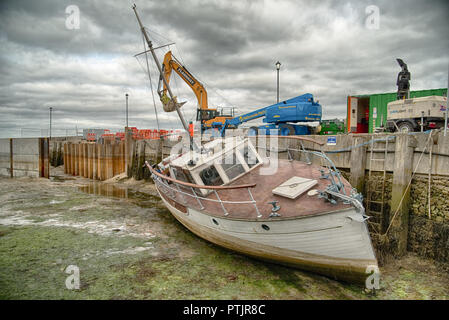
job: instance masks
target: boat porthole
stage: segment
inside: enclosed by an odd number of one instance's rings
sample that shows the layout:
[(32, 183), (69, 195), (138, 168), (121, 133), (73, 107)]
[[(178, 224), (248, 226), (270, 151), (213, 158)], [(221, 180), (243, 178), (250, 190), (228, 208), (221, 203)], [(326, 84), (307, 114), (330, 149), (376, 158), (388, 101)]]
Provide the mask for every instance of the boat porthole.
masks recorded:
[(269, 226), (265, 225), (267, 224), (262, 224), (261, 227), (265, 230), (267, 231), (270, 230)]
[(213, 218), (212, 220), (214, 224), (219, 225), (218, 221), (217, 220)]

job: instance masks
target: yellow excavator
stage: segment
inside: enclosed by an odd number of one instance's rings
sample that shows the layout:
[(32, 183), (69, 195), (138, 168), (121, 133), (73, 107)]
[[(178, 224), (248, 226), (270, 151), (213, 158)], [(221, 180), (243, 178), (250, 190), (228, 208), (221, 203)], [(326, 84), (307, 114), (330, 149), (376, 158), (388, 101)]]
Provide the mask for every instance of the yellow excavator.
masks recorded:
[[(165, 55), (162, 67), (163, 76), (168, 84), (173, 69), (178, 75), (193, 91), (198, 101), (197, 115), (196, 120), (200, 122), (202, 131), (218, 126), (221, 127), (227, 119), (231, 119), (234, 117), (232, 109), (230, 114), (224, 114), (223, 110), (219, 111), (215, 108), (208, 108), (207, 92), (203, 85), (172, 55), (172, 51), (168, 51)], [(162, 80), (162, 74), (159, 80), (158, 92), (161, 102), (163, 103), (164, 111), (168, 112), (175, 111), (175, 106), (181, 107), (186, 102), (178, 103), (175, 96), (172, 100), (167, 96), (167, 88), (165, 82)]]

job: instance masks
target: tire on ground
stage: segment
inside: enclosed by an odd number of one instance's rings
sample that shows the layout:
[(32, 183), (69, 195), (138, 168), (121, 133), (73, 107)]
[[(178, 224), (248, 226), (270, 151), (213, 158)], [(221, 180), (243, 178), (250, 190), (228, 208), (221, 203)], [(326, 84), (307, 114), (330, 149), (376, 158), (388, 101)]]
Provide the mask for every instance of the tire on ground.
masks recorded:
[(408, 132), (413, 132), (414, 130), (413, 126), (410, 122), (404, 121), (406, 122), (401, 122), (397, 125), (399, 130), (399, 132), (407, 133)]

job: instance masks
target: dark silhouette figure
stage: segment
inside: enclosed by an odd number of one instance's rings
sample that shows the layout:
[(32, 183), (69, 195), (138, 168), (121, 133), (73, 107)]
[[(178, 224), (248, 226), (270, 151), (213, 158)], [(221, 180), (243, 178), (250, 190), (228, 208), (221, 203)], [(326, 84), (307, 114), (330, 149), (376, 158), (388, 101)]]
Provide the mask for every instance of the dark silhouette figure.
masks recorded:
[(411, 77), (409, 70), (408, 72), (407, 64), (404, 63), (402, 59), (397, 58), (396, 60), (402, 69), (402, 71), (398, 73), (397, 82), (398, 89), (397, 94), (397, 98), (398, 100), (407, 99), (409, 98), (410, 84), (409, 79), (410, 81)]

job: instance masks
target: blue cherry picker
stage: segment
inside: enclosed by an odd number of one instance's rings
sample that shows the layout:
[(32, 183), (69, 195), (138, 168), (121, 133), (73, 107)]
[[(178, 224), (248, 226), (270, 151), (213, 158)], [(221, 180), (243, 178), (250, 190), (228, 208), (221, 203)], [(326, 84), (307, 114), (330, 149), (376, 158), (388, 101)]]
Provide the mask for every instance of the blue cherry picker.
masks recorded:
[(304, 135), (313, 134), (318, 132), (306, 124), (301, 124), (307, 122), (320, 122), (322, 115), (322, 108), (318, 101), (314, 101), (313, 94), (308, 93), (247, 113), (230, 119), (226, 119), (225, 123), (217, 122), (212, 124), (213, 127), (217, 128), (223, 137), (226, 129), (234, 129), (243, 123), (249, 121), (263, 117), (263, 121), (267, 125), (255, 126), (249, 128), (248, 135), (268, 135), (272, 134), (285, 136), (288, 135)]

